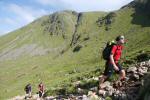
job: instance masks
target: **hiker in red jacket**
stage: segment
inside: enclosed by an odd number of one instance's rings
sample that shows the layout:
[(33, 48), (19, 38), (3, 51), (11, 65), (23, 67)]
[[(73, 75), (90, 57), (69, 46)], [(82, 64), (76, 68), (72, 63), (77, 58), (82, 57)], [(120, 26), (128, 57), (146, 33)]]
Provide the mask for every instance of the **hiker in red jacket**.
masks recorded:
[(45, 90), (45, 88), (42, 82), (38, 85), (39, 92), (39, 96), (40, 98), (43, 97)]
[(125, 70), (123, 70), (121, 65), (119, 64), (119, 60), (120, 60), (123, 48), (123, 44), (125, 43), (124, 36), (119, 36), (116, 38), (116, 42), (118, 42), (114, 45), (113, 46), (110, 53), (109, 58), (106, 62), (105, 66), (105, 70), (103, 75), (100, 79), (100, 83), (99, 88), (101, 88), (101, 84), (105, 81), (112, 75), (113, 71), (114, 71), (119, 74), (120, 74), (120, 76), (119, 81), (124, 80), (126, 75), (125, 74)]

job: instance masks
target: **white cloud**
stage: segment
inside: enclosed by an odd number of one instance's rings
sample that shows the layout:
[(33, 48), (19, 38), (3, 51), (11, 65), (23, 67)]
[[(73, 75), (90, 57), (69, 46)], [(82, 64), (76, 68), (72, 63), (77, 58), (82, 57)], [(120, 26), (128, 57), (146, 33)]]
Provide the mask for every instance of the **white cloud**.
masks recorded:
[(18, 25), (19, 25), (15, 20), (8, 17), (4, 17), (6, 18), (1, 18), (0, 21), (0, 35), (4, 35), (3, 34), (11, 32), (13, 29), (14, 31), (14, 27)]
[(0, 30), (0, 36), (1, 36), (12, 31), (13, 30)]
[(28, 22), (29, 22), (33, 21), (34, 17), (27, 11), (22, 7), (15, 4), (10, 4), (9, 6), (9, 10), (13, 12), (12, 13), (16, 14), (17, 16), (24, 19)]
[(38, 17), (39, 17), (47, 13), (44, 9), (34, 9), (30, 7), (26, 6), (21, 6), (14, 4), (9, 4), (8, 9), (9, 7), (9, 11), (10, 11), (15, 14), (16, 14), (16, 16), (20, 19), (18, 20), (26, 21), (24, 22), (28, 23), (32, 21)]
[(68, 9), (80, 11), (110, 11), (118, 9), (122, 6), (134, 0), (91, 0), (93, 1), (89, 0), (34, 0), (37, 2), (41, 4), (42, 5), (49, 5), (53, 7), (57, 7), (59, 8), (60, 6), (64, 8), (64, 9)]
[(46, 10), (38, 8), (34, 8), (29, 6), (22, 6), (15, 4), (11, 3), (13, 4), (7, 4), (7, 6), (3, 7), (2, 7), (4, 11), (5, 11), (10, 14), (9, 15), (9, 16), (4, 17), (0, 18), (0, 25), (1, 29), (0, 30), (0, 34), (2, 34), (7, 33), (23, 26), (31, 22), (39, 17), (43, 16), (44, 15), (48, 14), (48, 12)]
[(6, 23), (14, 25), (12, 24), (15, 24), (15, 21), (13, 19), (7, 18), (5, 19)]
[(12, 19), (7, 17), (6, 18), (0, 19), (0, 23), (11, 24), (12, 25), (17, 23)]
[(60, 10), (64, 10), (65, 8), (65, 10), (71, 7), (70, 6), (70, 5), (63, 0), (33, 0), (36, 2), (44, 6), (48, 6), (51, 10), (56, 10), (54, 11)]
[(61, 1), (59, 0), (37, 0), (37, 2), (41, 3), (39, 4), (48, 5), (53, 5), (58, 3), (59, 2)]
[[(25, 6), (20, 6), (15, 4), (11, 4), (8, 6), (10, 11), (15, 14), (16, 14), (16, 15), (18, 18), (23, 20), (27, 22), (27, 23), (33, 21), (36, 17), (36, 15), (34, 15), (36, 11), (35, 11), (29, 7)], [(40, 12), (39, 11), (39, 13), (40, 13)], [(43, 12), (42, 11), (42, 13), (43, 13)]]

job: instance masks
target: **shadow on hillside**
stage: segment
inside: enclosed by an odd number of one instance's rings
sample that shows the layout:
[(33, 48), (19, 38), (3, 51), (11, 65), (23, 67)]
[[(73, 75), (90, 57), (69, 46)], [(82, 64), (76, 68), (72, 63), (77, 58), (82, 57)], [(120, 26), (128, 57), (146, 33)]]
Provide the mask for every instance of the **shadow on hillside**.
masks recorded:
[(132, 24), (141, 25), (143, 27), (150, 27), (150, 19), (149, 21), (150, 17), (150, 11), (149, 13), (150, 9), (150, 1), (146, 4), (137, 3), (134, 7), (135, 9), (135, 13), (131, 15), (133, 17), (132, 22)]

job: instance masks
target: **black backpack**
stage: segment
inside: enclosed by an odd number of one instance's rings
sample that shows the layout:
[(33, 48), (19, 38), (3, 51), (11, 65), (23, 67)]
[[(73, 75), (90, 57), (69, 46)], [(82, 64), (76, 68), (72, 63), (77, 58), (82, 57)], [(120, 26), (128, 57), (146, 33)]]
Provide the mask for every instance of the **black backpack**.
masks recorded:
[(105, 47), (102, 52), (102, 56), (104, 60), (109, 60), (110, 54), (113, 46), (117, 44), (113, 41), (110, 42), (107, 42), (106, 46)]

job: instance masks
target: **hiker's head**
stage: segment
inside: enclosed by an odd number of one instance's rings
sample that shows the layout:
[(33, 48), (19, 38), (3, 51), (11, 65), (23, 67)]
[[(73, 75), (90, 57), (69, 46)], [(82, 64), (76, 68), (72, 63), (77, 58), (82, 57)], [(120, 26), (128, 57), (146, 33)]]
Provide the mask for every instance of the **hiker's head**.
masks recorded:
[(120, 35), (116, 37), (116, 39), (117, 43), (122, 44), (126, 43), (125, 42), (124, 36), (122, 35)]
[(43, 82), (40, 82), (40, 84), (43, 84)]

